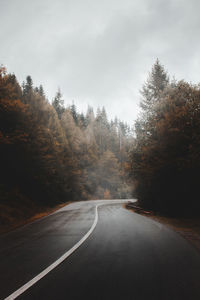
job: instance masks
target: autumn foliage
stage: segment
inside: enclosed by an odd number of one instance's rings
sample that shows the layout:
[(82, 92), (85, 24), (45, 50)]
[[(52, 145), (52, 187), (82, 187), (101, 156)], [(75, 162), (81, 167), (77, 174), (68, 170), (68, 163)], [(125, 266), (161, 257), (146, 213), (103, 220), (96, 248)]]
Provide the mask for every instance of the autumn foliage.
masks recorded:
[[(141, 116), (137, 121), (135, 125), (136, 138), (131, 156), (131, 172), (135, 185), (135, 192), (141, 204), (146, 207), (157, 210), (164, 211), (171, 214), (176, 214), (180, 213), (189, 214), (199, 213), (200, 203), (198, 195), (199, 187), (200, 153), (200, 87), (189, 84), (183, 81), (177, 82), (169, 82), (167, 76), (163, 76), (164, 80), (167, 79), (160, 89), (158, 88), (162, 78), (159, 82), (154, 81), (154, 90), (157, 83), (157, 90), (159, 90), (159, 97), (155, 98), (154, 96), (144, 99), (149, 101), (148, 109), (143, 108), (143, 112)], [(155, 73), (150, 73), (151, 82)], [(152, 94), (146, 90), (148, 95)], [(155, 64), (152, 70), (155, 71)], [(163, 72), (165, 70), (160, 66)], [(160, 77), (157, 71), (157, 77)], [(151, 89), (152, 85), (147, 88)]]
[(89, 199), (130, 197), (131, 191), (127, 177), (124, 172), (124, 166), (128, 160), (128, 151), (130, 147), (132, 138), (130, 128), (119, 120), (109, 122), (104, 108), (98, 110), (95, 116), (92, 108), (88, 107), (87, 114), (78, 113), (75, 105), (64, 106), (61, 91), (57, 92), (51, 104), (47, 99), (42, 86), (34, 87), (31, 76), (27, 76), (26, 81), (20, 86), (14, 74), (7, 74), (6, 69), (1, 66), (0, 71), (0, 188), (0, 201), (1, 211), (6, 211), (7, 207), (20, 207), (23, 202), (23, 207), (34, 205), (39, 206), (52, 206), (60, 202)]

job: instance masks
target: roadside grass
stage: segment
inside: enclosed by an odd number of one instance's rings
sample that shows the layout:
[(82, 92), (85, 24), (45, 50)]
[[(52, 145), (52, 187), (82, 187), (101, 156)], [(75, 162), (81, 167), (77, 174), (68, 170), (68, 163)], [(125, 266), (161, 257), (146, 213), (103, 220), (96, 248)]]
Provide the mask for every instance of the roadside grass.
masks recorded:
[[(159, 222), (165, 225), (170, 227), (172, 229), (177, 232), (192, 244), (196, 249), (200, 251), (200, 218), (196, 217), (170, 217), (150, 211), (145, 211), (142, 209), (138, 209), (130, 206), (132, 205), (130, 204), (124, 206), (126, 207), (126, 208), (140, 214)], [(137, 207), (137, 202), (133, 205)]]

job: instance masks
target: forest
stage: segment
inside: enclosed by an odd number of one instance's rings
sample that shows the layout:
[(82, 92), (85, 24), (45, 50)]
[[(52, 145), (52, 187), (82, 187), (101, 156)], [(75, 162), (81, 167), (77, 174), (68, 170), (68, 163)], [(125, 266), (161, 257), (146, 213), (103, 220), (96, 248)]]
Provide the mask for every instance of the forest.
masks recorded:
[(72, 201), (96, 199), (104, 199), (137, 198), (142, 207), (167, 214), (199, 214), (200, 204), (198, 195), (200, 159), (200, 86), (183, 81), (171, 80), (164, 67), (157, 59), (141, 90), (141, 112), (132, 129), (127, 123), (116, 118), (109, 121), (105, 107), (99, 107), (96, 112), (89, 105), (86, 113), (80, 113), (74, 103), (66, 105), (60, 90), (56, 92), (55, 97), (49, 102), (42, 85), (34, 86), (31, 76), (27, 76), (25, 81), (20, 85), (15, 75), (7, 72), (5, 67), (1, 66), (0, 71), (0, 216), (1, 226), (13, 222), (19, 218), (28, 218), (42, 208), (47, 207), (53, 207), (57, 204)]
[(34, 86), (31, 76), (27, 76), (26, 80), (20, 86), (15, 75), (7, 73), (6, 69), (2, 66), (0, 70), (0, 168), (0, 198), (1, 226), (18, 218), (31, 216), (39, 207), (43, 208), (70, 201), (94, 199), (131, 198), (132, 188), (128, 174), (128, 154), (133, 141), (133, 134), (129, 125), (117, 119), (109, 121), (104, 107), (98, 108), (96, 112), (89, 105), (86, 113), (79, 113), (74, 103), (66, 106), (60, 90), (57, 91), (51, 102), (47, 99), (42, 84), (38, 87)]
[(153, 66), (149, 75), (141, 90), (141, 113), (135, 124), (135, 137), (130, 159), (131, 167), (131, 175), (134, 182), (135, 194), (142, 206), (151, 209), (173, 215), (182, 215), (199, 214), (200, 209), (199, 192), (200, 149), (200, 85), (195, 85), (182, 81), (170, 80), (168, 74), (158, 59)]

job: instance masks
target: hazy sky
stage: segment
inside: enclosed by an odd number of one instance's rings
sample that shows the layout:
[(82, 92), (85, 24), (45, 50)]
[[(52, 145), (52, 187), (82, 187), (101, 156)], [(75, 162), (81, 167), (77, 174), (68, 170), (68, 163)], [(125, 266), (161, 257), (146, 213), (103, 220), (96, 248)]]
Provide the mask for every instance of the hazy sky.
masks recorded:
[(73, 99), (80, 111), (85, 111), (88, 104), (92, 105), (95, 109), (99, 106), (105, 106), (110, 118), (116, 116), (132, 124), (138, 113), (139, 91), (157, 57), (168, 71), (171, 76), (196, 83), (200, 81), (200, 0), (194, 0), (55, 0), (0, 0), (0, 62), (6, 66), (9, 72), (14, 72), (21, 83), (27, 75), (31, 75), (35, 85), (42, 84), (50, 101), (55, 94), (57, 87), (61, 88), (66, 104), (71, 104)]

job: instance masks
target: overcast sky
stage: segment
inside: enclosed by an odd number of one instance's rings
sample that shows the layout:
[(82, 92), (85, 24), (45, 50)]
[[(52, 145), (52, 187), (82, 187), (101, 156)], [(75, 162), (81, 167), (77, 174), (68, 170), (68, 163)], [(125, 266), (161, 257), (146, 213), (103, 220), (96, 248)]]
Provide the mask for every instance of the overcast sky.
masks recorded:
[(139, 91), (157, 57), (159, 59), (171, 76), (196, 83), (200, 82), (200, 0), (194, 0), (45, 0), (0, 0), (0, 62), (6, 66), (9, 72), (14, 72), (21, 84), (27, 75), (31, 75), (35, 85), (43, 84), (46, 93), (50, 101), (60, 86), (66, 104), (71, 104), (73, 99), (80, 112), (86, 110), (88, 104), (96, 108), (104, 105), (110, 117), (117, 116), (131, 125), (138, 115)]

